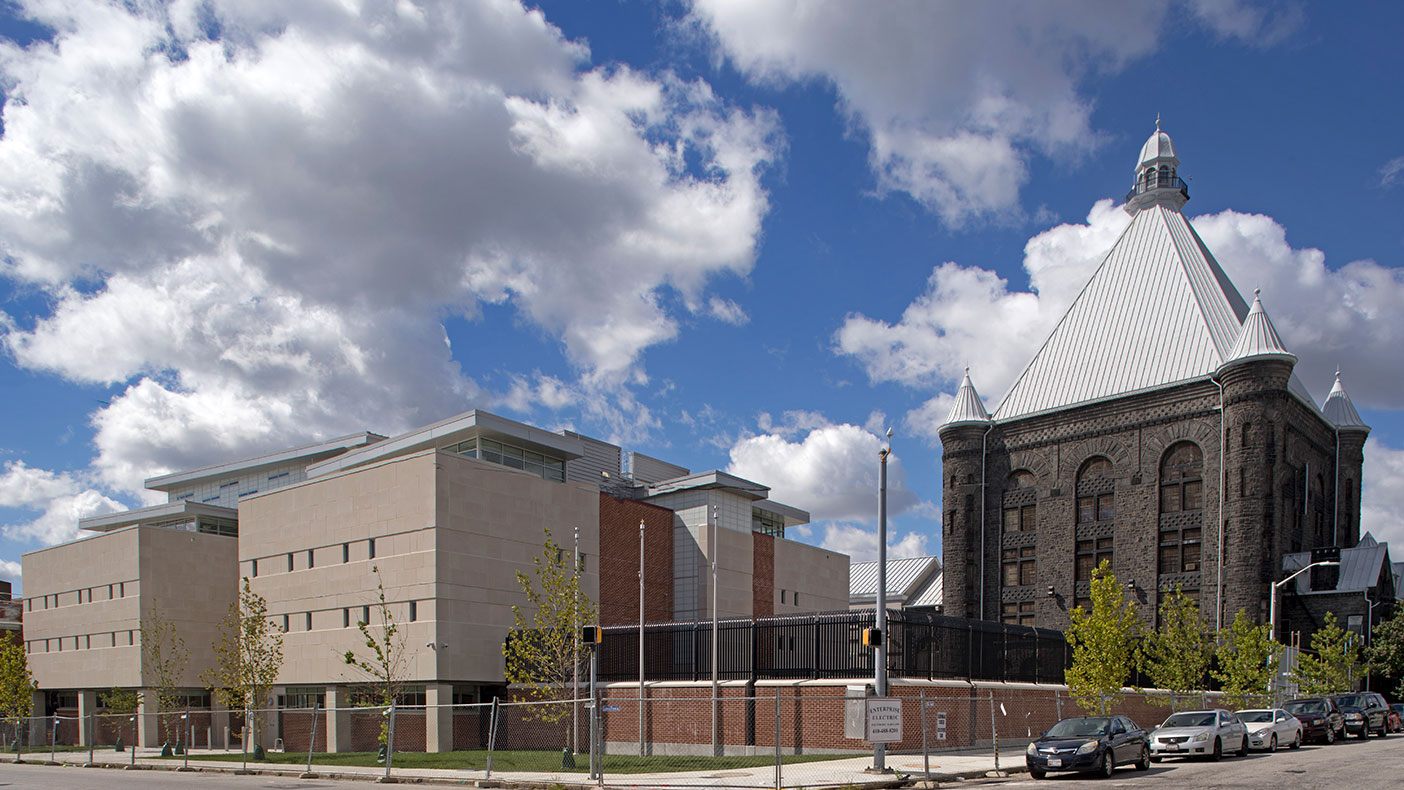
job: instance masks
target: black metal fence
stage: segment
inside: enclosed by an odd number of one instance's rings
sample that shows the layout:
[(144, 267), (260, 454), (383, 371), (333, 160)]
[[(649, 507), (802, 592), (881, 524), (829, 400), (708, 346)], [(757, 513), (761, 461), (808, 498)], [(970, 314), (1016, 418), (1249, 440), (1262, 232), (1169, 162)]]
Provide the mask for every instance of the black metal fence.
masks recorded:
[[(896, 610), (889, 613), (888, 668), (891, 677), (1062, 683), (1065, 668), (1070, 665), (1071, 653), (1061, 631)], [(873, 610), (859, 610), (780, 617), (726, 620), (717, 623), (717, 677), (722, 680), (854, 678), (873, 675), (875, 651), (860, 644), (862, 629), (873, 626)], [(712, 621), (652, 624), (644, 627), (644, 675), (649, 680), (709, 680), (712, 675)], [(604, 627), (599, 653), (598, 678), (607, 681), (628, 681), (639, 677), (639, 630), (637, 626)]]

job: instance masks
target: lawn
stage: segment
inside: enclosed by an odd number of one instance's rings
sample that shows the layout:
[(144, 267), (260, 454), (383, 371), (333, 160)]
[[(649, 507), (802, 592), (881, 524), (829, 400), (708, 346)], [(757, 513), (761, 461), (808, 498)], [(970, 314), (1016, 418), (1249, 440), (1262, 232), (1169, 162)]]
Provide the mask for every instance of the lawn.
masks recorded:
[[(663, 755), (642, 757), (637, 755), (605, 755), (603, 767), (606, 773), (641, 773), (738, 769), (774, 765), (774, 755), (716, 757), (692, 755)], [(484, 749), (441, 753), (408, 752), (395, 754), (393, 767), (409, 769), (485, 770), (488, 753)], [(561, 772), (561, 753), (557, 751), (498, 751), (493, 753), (493, 771)], [(378, 765), (374, 752), (314, 753), (312, 763), (313, 767), (348, 766), (374, 767)], [(250, 760), (251, 765), (266, 764), (307, 765), (307, 752), (269, 753), (261, 763)], [(783, 755), (784, 764), (792, 764), (839, 759), (860, 754), (848, 755)], [(190, 761), (241, 761), (241, 755), (212, 755), (191, 753)], [(588, 773), (589, 757), (577, 755), (575, 773)]]

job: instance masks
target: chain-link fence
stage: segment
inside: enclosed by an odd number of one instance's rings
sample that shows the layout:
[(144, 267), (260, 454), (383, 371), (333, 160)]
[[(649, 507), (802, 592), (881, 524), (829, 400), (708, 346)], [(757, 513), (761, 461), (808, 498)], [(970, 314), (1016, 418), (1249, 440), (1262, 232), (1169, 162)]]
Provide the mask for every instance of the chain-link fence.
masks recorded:
[[(865, 730), (871, 687), (780, 683), (726, 684), (713, 696), (710, 686), (693, 684), (649, 688), (643, 700), (628, 686), (602, 688), (597, 707), (589, 699), (356, 708), (283, 708), (248, 712), (196, 710), (140, 715), (59, 715), (6, 721), (0, 729), (10, 751), (26, 759), (83, 762), (217, 761), (238, 766), (256, 761), (255, 747), (267, 750), (258, 766), (299, 773), (393, 774), (424, 769), (448, 770), (453, 778), (615, 786), (740, 787), (804, 787), (868, 782), (876, 760), (873, 740), (884, 739), (882, 766), (898, 774), (918, 778), (938, 770), (944, 756), (961, 751), (990, 755), (1005, 768), (1022, 766), (1025, 745), (1061, 718), (1089, 714), (1063, 690), (1030, 684), (897, 684), (886, 699), (887, 722), (881, 735)], [(1130, 694), (1108, 701), (1109, 710), (1152, 728), (1173, 709), (1166, 694)], [(1215, 694), (1173, 700), (1175, 710), (1221, 705)], [(175, 747), (163, 758), (158, 748), (166, 743)]]

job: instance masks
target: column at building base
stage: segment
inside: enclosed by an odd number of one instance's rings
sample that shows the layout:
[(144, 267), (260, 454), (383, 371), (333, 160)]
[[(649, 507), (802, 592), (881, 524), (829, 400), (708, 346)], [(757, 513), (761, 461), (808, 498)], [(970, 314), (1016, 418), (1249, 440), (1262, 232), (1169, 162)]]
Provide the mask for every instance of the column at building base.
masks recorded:
[(157, 714), (159, 707), (157, 689), (144, 689), (139, 692), (139, 702), (137, 716), (138, 731), (137, 744), (142, 747), (156, 747), (162, 744), (162, 736), (160, 718)]
[(97, 707), (97, 700), (98, 692), (94, 690), (83, 690), (78, 692), (78, 713), (79, 717), (78, 730), (78, 744), (86, 747), (94, 736), (97, 724), (93, 717)]
[(453, 750), (453, 719), (452, 696), (453, 688), (451, 684), (427, 684), (426, 689), (426, 752), (447, 752)]
[(349, 694), (346, 688), (327, 685), (325, 693), (326, 717), (326, 744), (327, 752), (334, 753), (351, 750), (351, 718), (349, 709)]

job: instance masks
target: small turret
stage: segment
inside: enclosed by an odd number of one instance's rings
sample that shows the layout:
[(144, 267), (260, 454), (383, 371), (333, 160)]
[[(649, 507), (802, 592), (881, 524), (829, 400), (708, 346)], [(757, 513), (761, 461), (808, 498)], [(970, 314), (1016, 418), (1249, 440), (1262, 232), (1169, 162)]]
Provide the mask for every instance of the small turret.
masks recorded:
[(962, 382), (955, 397), (955, 401), (949, 414), (937, 432), (943, 432), (950, 428), (969, 426), (985, 427), (990, 423), (990, 417), (971, 380), (967, 367)]
[(1341, 431), (1363, 432), (1368, 433), (1370, 429), (1363, 421), (1343, 385), (1338, 368), (1334, 383), (1327, 397), (1322, 406), (1322, 411), (1326, 418)]
[(1127, 195), (1124, 209), (1133, 216), (1141, 210), (1160, 203), (1178, 211), (1189, 199), (1187, 184), (1176, 174), (1180, 163), (1170, 137), (1160, 129), (1160, 120), (1157, 116), (1155, 130), (1143, 145), (1135, 170), (1135, 184)]
[(1298, 358), (1286, 349), (1261, 303), (1260, 292), (1255, 290), (1255, 299), (1244, 321), (1234, 345), (1219, 368), (1221, 373), (1226, 369), (1250, 362), (1267, 361), (1279, 361), (1294, 366)]

